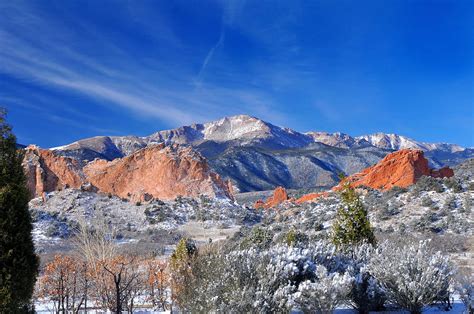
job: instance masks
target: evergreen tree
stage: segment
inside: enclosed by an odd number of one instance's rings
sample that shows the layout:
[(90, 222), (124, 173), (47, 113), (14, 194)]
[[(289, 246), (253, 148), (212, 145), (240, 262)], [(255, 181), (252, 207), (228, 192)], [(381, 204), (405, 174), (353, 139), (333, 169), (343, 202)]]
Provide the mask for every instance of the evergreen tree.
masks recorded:
[(0, 240), (0, 313), (24, 313), (32, 310), (31, 300), (38, 270), (38, 259), (34, 251), (34, 246), (32, 238), (32, 224), (28, 206), (29, 193), (26, 184), (26, 180), (22, 166), (23, 153), (16, 146), (16, 139), (12, 132), (10, 127), (5, 121), (5, 111), (0, 109)]
[(376, 240), (369, 220), (367, 211), (364, 206), (362, 201), (353, 187), (351, 187), (350, 182), (345, 182), (340, 193), (342, 204), (337, 213), (332, 229), (332, 242), (339, 248), (349, 247), (366, 242), (371, 244), (375, 244)]
[(172, 300), (182, 310), (186, 310), (190, 302), (194, 297), (195, 292), (193, 290), (193, 281), (192, 264), (198, 254), (197, 248), (193, 240), (186, 238), (182, 238), (177, 245), (175, 250), (171, 256), (170, 260), (171, 278)]

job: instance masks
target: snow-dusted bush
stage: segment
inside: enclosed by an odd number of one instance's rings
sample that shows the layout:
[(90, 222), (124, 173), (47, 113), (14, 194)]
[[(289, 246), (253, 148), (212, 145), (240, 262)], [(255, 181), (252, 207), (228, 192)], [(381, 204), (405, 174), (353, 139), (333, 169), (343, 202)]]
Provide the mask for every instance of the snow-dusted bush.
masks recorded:
[(428, 246), (428, 241), (420, 241), (418, 245), (395, 246), (389, 242), (384, 242), (376, 251), (369, 264), (369, 268), (371, 273), (380, 283), (389, 299), (401, 307), (415, 313), (420, 313), (423, 306), (448, 297), (449, 293), (448, 289), (452, 278), (453, 270), (447, 258), (439, 252), (432, 252)]
[(262, 262), (266, 262), (258, 273), (259, 277), (259, 283), (254, 306), (259, 309), (266, 311), (274, 312), (280, 310), (291, 310), (293, 305), (291, 301), (293, 295), (297, 290), (300, 283), (306, 280), (311, 280), (314, 276), (316, 265), (315, 261), (311, 257), (311, 250), (294, 247), (289, 247), (285, 245), (278, 245), (265, 252), (262, 253), (261, 258)]
[(413, 190), (415, 194), (419, 194), (423, 191), (437, 191), (435, 192), (440, 193), (444, 192), (444, 187), (442, 183), (442, 179), (439, 179), (428, 176), (422, 176), (415, 184)]
[(474, 274), (466, 275), (460, 275), (457, 279), (456, 290), (465, 306), (466, 310), (468, 314), (474, 313)]
[(344, 259), (337, 254), (333, 245), (320, 241), (304, 248), (281, 245), (272, 248), (262, 254), (262, 259), (267, 267), (258, 272), (259, 278), (259, 283), (254, 306), (260, 310), (273, 312), (284, 310), (288, 311), (295, 307), (300, 308), (305, 311), (314, 311), (321, 313), (331, 311), (337, 305), (346, 300), (350, 292), (353, 279), (345, 270)]
[(364, 243), (345, 252), (347, 258), (347, 270), (354, 279), (351, 290), (350, 297), (350, 305), (360, 313), (367, 313), (370, 311), (381, 310), (383, 307), (386, 299), (385, 294), (380, 284), (370, 273), (368, 267), (369, 262), (374, 253), (375, 249), (373, 246), (367, 243)]
[(297, 307), (305, 312), (318, 313), (331, 313), (342, 301), (346, 299), (351, 290), (353, 279), (347, 272), (342, 274), (335, 272), (332, 273), (327, 271), (326, 267), (319, 265), (316, 268), (313, 280), (306, 280), (300, 283), (296, 292), (291, 296), (292, 300), (291, 304), (295, 304)]
[(345, 259), (336, 253), (333, 245), (322, 242), (317, 242), (304, 248), (285, 245), (277, 245), (268, 249), (252, 248), (227, 252), (224, 246), (212, 245), (200, 248), (197, 255), (190, 265), (192, 278), (187, 284), (187, 288), (181, 291), (193, 291), (181, 305), (183, 310), (194, 312), (275, 312), (290, 311), (294, 308), (298, 308), (322, 312), (331, 310), (335, 306), (348, 298), (354, 280), (347, 270)]

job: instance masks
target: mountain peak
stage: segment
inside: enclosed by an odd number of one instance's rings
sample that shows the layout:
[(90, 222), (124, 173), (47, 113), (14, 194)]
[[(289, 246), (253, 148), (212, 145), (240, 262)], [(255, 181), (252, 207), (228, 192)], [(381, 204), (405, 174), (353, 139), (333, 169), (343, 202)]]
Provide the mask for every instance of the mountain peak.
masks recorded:
[(417, 141), (405, 136), (400, 135), (391, 133), (383, 133), (379, 132), (373, 134), (356, 137), (356, 139), (362, 139), (368, 141), (372, 145), (380, 148), (396, 150), (407, 149), (419, 149), (425, 151), (439, 150), (453, 153), (462, 151), (465, 149), (458, 145), (453, 144), (439, 143), (429, 143)]
[(235, 116), (225, 117), (219, 120), (213, 122), (205, 123), (203, 132), (205, 139), (219, 141), (224, 141), (240, 139), (250, 139), (264, 137), (268, 136), (271, 131), (271, 125), (257, 118), (246, 115), (237, 115)]

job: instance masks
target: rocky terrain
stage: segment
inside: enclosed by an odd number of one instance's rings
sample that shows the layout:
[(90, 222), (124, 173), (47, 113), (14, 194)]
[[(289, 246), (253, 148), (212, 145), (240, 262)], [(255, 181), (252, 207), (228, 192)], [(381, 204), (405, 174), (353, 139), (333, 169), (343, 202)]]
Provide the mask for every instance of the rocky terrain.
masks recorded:
[(356, 188), (362, 197), (378, 239), (395, 238), (435, 238), (445, 252), (452, 253), (459, 265), (471, 269), (473, 249), (467, 244), (473, 239), (474, 159), (469, 159), (450, 167), (436, 169), (439, 163), (431, 156), (442, 153), (450, 156), (469, 155), (469, 150), (454, 145), (420, 143), (398, 136), (376, 136), (355, 138), (345, 134), (314, 132), (304, 134), (277, 127), (255, 118), (238, 116), (203, 125), (196, 125), (156, 133), (148, 137), (99, 137), (80, 141), (64, 147), (47, 150), (32, 146), (27, 147), (24, 162), (31, 194), (30, 209), (34, 219), (34, 238), (41, 255), (69, 251), (74, 245), (74, 234), (81, 225), (113, 227), (115, 242), (168, 256), (182, 237), (191, 237), (200, 244), (227, 239), (228, 245), (249, 241), (283, 243), (290, 233), (302, 239), (328, 238), (336, 212), (341, 206), (339, 195), (339, 173), (350, 174), (344, 180)]
[[(470, 273), (474, 267), (474, 247), (470, 244), (474, 239), (474, 191), (473, 160), (469, 160), (455, 168), (454, 176), (447, 178), (442, 178), (423, 175), (417, 178), (415, 182), (405, 187), (394, 186), (390, 189), (384, 189), (380, 185), (378, 189), (363, 185), (358, 186), (356, 190), (361, 196), (364, 204), (368, 211), (369, 218), (376, 231), (378, 239), (390, 239), (394, 241), (415, 241), (419, 239), (434, 239), (433, 245), (438, 249), (448, 254), (452, 255), (458, 266), (467, 269)], [(266, 201), (257, 201), (255, 205), (264, 206), (273, 202), (272, 207), (268, 207), (262, 212), (264, 216), (260, 232), (268, 242), (283, 243), (289, 232), (293, 232), (303, 240), (327, 238), (331, 231), (332, 222), (341, 203), (337, 191), (332, 191), (306, 194), (302, 195), (296, 191), (283, 191), (280, 187), (273, 196), (268, 197)], [(256, 230), (245, 233), (244, 237), (254, 238)], [(241, 203), (251, 204), (253, 200), (248, 198)], [(286, 196), (276, 202), (278, 194)], [(303, 202), (296, 201), (298, 197), (303, 198)], [(470, 178), (466, 180), (466, 173)]]
[[(114, 236), (119, 243), (133, 243), (139, 246), (150, 246), (164, 254), (167, 247), (172, 247), (184, 236), (194, 237), (196, 231), (209, 230), (206, 242), (210, 238), (218, 238), (229, 231), (235, 232), (238, 227), (244, 225), (252, 225), (260, 221), (261, 215), (253, 209), (239, 205), (227, 199), (221, 199), (211, 198), (203, 195), (194, 198), (178, 197), (172, 200), (166, 200), (154, 199), (145, 203), (133, 202), (108, 194), (84, 191), (77, 189), (68, 188), (63, 190), (46, 193), (45, 198), (39, 197), (31, 200), (29, 205), (34, 222), (34, 238), (38, 251), (43, 254), (58, 252), (67, 252), (74, 244), (74, 234), (78, 229), (80, 224), (94, 226), (107, 225), (115, 231)], [(196, 230), (196, 226), (200, 226), (200, 230)]]
[(210, 170), (205, 158), (191, 148), (173, 145), (156, 144), (136, 151), (128, 156), (110, 161), (98, 159), (91, 162), (79, 161), (73, 158), (56, 155), (51, 151), (29, 146), (26, 150), (24, 162), (29, 187), (32, 197), (41, 196), (45, 193), (68, 188), (73, 188), (106, 193), (135, 201), (149, 201), (154, 198), (173, 199), (178, 196), (197, 197), (202, 194), (210, 197), (232, 199), (232, 193), (228, 184)]
[[(390, 154), (374, 165), (343, 179), (338, 185), (327, 191), (315, 192), (301, 195), (296, 198), (289, 198), (287, 192), (283, 187), (279, 187), (274, 190), (273, 195), (269, 196), (266, 201), (261, 200), (257, 200), (254, 205), (255, 208), (269, 208), (277, 206), (287, 201), (296, 203), (297, 204), (314, 201), (320, 198), (329, 196), (330, 193), (340, 190), (345, 183), (349, 183), (353, 187), (365, 187), (377, 190), (382, 190), (386, 191), (395, 188), (406, 188), (414, 184), (423, 176), (437, 178), (450, 178), (454, 176), (454, 172), (451, 168), (447, 167), (437, 170), (429, 168), (428, 161), (424, 156), (424, 152), (420, 150), (404, 149)], [(460, 166), (460, 173), (463, 173), (464, 166)], [(470, 164), (471, 160), (465, 163)]]
[(341, 133), (314, 132), (300, 133), (290, 129), (276, 126), (256, 118), (244, 115), (238, 115), (203, 124), (195, 124), (170, 130), (160, 131), (145, 137), (130, 136), (118, 137), (101, 136), (82, 140), (63, 146), (51, 149), (57, 154), (72, 157), (79, 160), (92, 160), (96, 158), (110, 160), (127, 156), (144, 147), (158, 143), (174, 143), (191, 146), (209, 160), (210, 167), (224, 179), (230, 179), (236, 192), (260, 191), (273, 189), (279, 185), (289, 189), (297, 189), (333, 186), (338, 182), (338, 173), (350, 175), (360, 171), (376, 163), (392, 151), (405, 148), (420, 149), (424, 151), (432, 167), (452, 166), (474, 156), (474, 149), (465, 148), (452, 144), (419, 142), (402, 136), (391, 134), (378, 134), (356, 137)]
[[(241, 228), (241, 233), (256, 224), (269, 227), (275, 240), (289, 230), (297, 230), (306, 236), (319, 237), (328, 233), (337, 209), (341, 206), (336, 187), (331, 190), (319, 190), (309, 193), (308, 189), (287, 191), (281, 186), (271, 193), (267, 192), (236, 194), (237, 203), (228, 198), (217, 198), (203, 195), (162, 200), (158, 198), (134, 202), (111, 193), (95, 192), (69, 187), (60, 191), (46, 192), (40, 197), (31, 200), (30, 205), (35, 221), (35, 239), (42, 252), (52, 252), (65, 249), (72, 244), (71, 238), (79, 223), (91, 223), (103, 220), (117, 230), (117, 241), (131, 242), (154, 247), (165, 255), (185, 235), (197, 238), (204, 242), (209, 238), (216, 240), (231, 236)], [(458, 236), (463, 246), (473, 235), (474, 168), (473, 160), (466, 161), (452, 170), (448, 168), (442, 171), (431, 170), (422, 150), (402, 150), (388, 155), (378, 163), (347, 179), (358, 189), (369, 212), (370, 220), (381, 237), (388, 237), (394, 234), (406, 234), (424, 236)], [(96, 162), (111, 165), (123, 162), (121, 158), (111, 162), (100, 160), (91, 163), (93, 168)], [(255, 200), (265, 194), (267, 200)]]
[(389, 190), (394, 187), (398, 187), (405, 188), (414, 184), (423, 176), (438, 178), (448, 178), (454, 175), (453, 169), (446, 167), (437, 170), (429, 168), (428, 161), (424, 156), (423, 151), (419, 150), (404, 149), (388, 155), (375, 165), (365, 169), (364, 170), (349, 177), (345, 181), (349, 181), (352, 187), (365, 186), (376, 189), (383, 190)]

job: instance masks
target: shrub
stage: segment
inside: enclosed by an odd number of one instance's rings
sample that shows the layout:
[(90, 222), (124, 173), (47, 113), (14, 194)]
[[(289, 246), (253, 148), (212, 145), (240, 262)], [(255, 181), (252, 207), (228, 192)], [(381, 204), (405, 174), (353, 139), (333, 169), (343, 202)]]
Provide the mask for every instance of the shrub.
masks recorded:
[(300, 283), (292, 301), (305, 313), (311, 312), (314, 313), (333, 313), (333, 311), (350, 292), (353, 280), (353, 279), (348, 273), (340, 274), (336, 272), (331, 273), (327, 271), (326, 267), (320, 265), (316, 266), (315, 275), (313, 280), (306, 280)]
[(457, 281), (455, 289), (459, 295), (461, 300), (465, 306), (467, 313), (472, 314), (474, 311), (474, 274), (467, 275), (469, 274), (460, 274), (457, 279)]
[(407, 189), (405, 188), (400, 187), (396, 186), (393, 186), (392, 188), (384, 193), (384, 198), (387, 199), (391, 199), (398, 196), (399, 195), (407, 192)]
[(308, 239), (307, 235), (298, 231), (294, 229), (290, 229), (286, 234), (285, 238), (285, 242), (288, 246), (292, 246), (303, 243), (307, 243)]
[(444, 299), (449, 295), (448, 289), (451, 281), (452, 273), (452, 268), (446, 257), (439, 252), (434, 253), (429, 249), (427, 241), (420, 241), (418, 245), (408, 245), (401, 247), (397, 247), (385, 241), (376, 252), (370, 262), (369, 266), (370, 272), (380, 283), (386, 292), (388, 298), (403, 308), (413, 313), (420, 313), (423, 306), (428, 305), (437, 300)]
[(445, 177), (444, 182), (447, 188), (452, 190), (452, 191), (456, 193), (460, 193), (463, 192), (463, 188), (461, 184), (457, 179), (453, 178), (446, 178)]
[(418, 194), (423, 191), (434, 191), (438, 193), (440, 193), (444, 192), (444, 188), (442, 182), (441, 184), (441, 180), (428, 176), (421, 176), (423, 177), (419, 178), (415, 185), (414, 190), (417, 194)]
[(463, 200), (463, 205), (465, 214), (466, 213), (471, 213), (473, 206), (473, 204), (472, 199), (470, 195), (466, 195)]
[(272, 232), (267, 228), (257, 227), (255, 227), (251, 229), (250, 234), (246, 236), (243, 240), (241, 244), (241, 248), (248, 248), (253, 247), (268, 248), (272, 242), (273, 238), (273, 232)]
[(390, 219), (390, 217), (398, 214), (399, 212), (400, 214), (400, 207), (402, 206), (399, 202), (395, 202), (395, 201), (387, 205), (382, 206), (380, 210), (377, 213), (377, 218), (381, 220), (385, 220)]
[(428, 196), (424, 196), (426, 197), (423, 197), (421, 201), (421, 205), (425, 207), (431, 207), (434, 203), (432, 199)]
[(366, 241), (372, 244), (376, 242), (372, 227), (368, 218), (368, 213), (355, 189), (354, 190), (347, 181), (344, 185), (340, 195), (343, 206), (339, 208), (332, 226), (332, 241), (337, 247), (341, 247), (359, 244)]
[(457, 205), (456, 202), (456, 198), (453, 196), (448, 196), (445, 201), (444, 208), (445, 210), (450, 211), (456, 209)]

